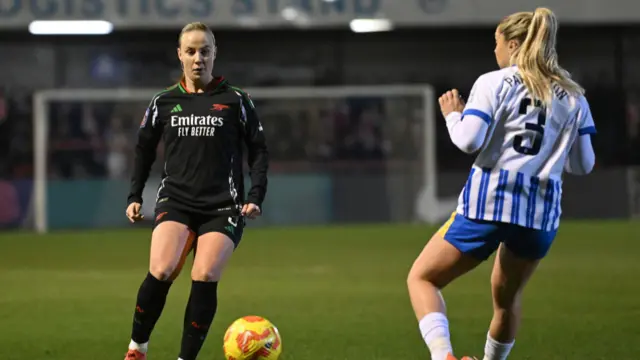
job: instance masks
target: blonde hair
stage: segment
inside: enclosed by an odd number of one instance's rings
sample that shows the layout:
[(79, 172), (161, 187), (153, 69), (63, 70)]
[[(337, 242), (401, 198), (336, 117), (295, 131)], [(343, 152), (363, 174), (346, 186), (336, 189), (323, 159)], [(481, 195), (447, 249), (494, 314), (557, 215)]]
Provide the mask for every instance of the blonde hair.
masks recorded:
[(521, 77), (526, 87), (535, 98), (549, 104), (553, 97), (553, 86), (555, 84), (574, 96), (584, 94), (584, 89), (572, 79), (570, 73), (561, 67), (558, 63), (558, 58), (556, 50), (556, 39), (558, 28), (558, 24), (555, 14), (547, 8), (540, 7), (533, 12), (520, 12), (510, 15), (501, 21), (497, 29), (504, 37), (505, 41), (516, 40), (520, 44), (511, 56), (510, 63), (517, 66)]
[[(206, 33), (211, 36), (213, 42), (214, 48), (216, 45), (216, 40), (212, 30), (205, 24), (201, 22), (193, 22), (184, 26), (181, 31), (178, 38), (178, 48), (180, 48), (183, 35), (189, 32), (196, 31), (202, 31)], [(185, 79), (184, 70), (179, 81), (181, 84)]]

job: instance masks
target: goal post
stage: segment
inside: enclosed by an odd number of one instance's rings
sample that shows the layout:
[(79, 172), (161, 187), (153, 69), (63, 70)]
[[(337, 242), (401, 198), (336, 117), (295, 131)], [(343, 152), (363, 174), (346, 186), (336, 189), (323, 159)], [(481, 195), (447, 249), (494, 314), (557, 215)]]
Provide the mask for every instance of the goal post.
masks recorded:
[[(413, 196), (413, 220), (431, 223), (440, 221), (450, 213), (455, 205), (451, 198), (445, 201), (438, 198), (437, 183), (436, 138), (436, 96), (433, 88), (429, 85), (377, 85), (373, 86), (298, 87), (258, 87), (245, 89), (257, 104), (259, 113), (261, 113), (259, 101), (275, 101), (286, 100), (292, 103), (312, 99), (377, 98), (385, 99), (402, 98), (412, 98), (420, 102), (420, 106), (413, 111), (419, 111), (419, 118), (422, 123), (421, 130), (422, 149), (419, 157), (421, 183), (419, 192)], [(114, 88), (112, 89), (54, 89), (39, 91), (34, 94), (34, 116), (33, 120), (34, 138), (34, 165), (33, 212), (35, 229), (39, 233), (45, 233), (49, 231), (48, 176), (48, 155), (50, 148), (50, 133), (51, 111), (48, 107), (54, 103), (85, 103), (108, 102), (120, 103), (131, 102), (147, 103), (159, 89)], [(389, 123), (395, 121), (391, 116), (387, 116), (382, 120)]]

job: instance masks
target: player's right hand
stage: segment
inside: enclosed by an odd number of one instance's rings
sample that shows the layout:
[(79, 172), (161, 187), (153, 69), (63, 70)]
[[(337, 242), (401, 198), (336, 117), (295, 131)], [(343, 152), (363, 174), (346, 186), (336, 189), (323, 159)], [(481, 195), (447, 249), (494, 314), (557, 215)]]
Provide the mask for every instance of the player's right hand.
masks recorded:
[(140, 221), (144, 219), (144, 215), (141, 214), (141, 204), (136, 202), (134, 202), (130, 204), (126, 210), (126, 215), (132, 224), (133, 223)]
[(465, 102), (462, 98), (457, 89), (453, 89), (443, 94), (439, 99), (440, 108), (442, 113), (445, 118), (452, 112), (463, 112), (465, 107)]

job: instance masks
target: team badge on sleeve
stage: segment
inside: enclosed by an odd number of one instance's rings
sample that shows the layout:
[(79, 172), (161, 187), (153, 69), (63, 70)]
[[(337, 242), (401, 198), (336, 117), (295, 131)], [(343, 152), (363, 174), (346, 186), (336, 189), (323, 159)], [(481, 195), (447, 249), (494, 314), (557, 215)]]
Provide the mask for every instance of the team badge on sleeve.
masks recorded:
[(149, 108), (147, 108), (143, 118), (140, 125), (141, 128), (145, 127), (145, 126), (147, 122), (148, 116), (150, 111)]

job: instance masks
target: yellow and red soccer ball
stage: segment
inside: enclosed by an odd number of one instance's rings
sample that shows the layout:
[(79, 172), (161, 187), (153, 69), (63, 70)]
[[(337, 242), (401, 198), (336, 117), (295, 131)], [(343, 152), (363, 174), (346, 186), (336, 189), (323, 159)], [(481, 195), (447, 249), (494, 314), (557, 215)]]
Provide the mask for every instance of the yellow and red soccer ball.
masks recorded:
[(278, 330), (273, 323), (263, 317), (257, 316), (245, 316), (234, 321), (229, 327), (224, 336), (223, 349), (226, 360), (277, 360), (280, 356), (282, 352), (282, 341)]

